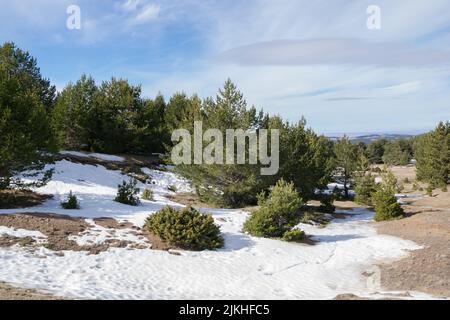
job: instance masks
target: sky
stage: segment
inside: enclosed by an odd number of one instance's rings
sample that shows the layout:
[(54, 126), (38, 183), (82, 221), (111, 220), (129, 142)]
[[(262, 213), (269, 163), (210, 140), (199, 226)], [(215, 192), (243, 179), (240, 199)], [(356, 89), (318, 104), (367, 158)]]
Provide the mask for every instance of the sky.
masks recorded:
[[(244, 94), (247, 102), (272, 114), (278, 114), (291, 121), (298, 121), (303, 115), (314, 130), (323, 134), (388, 133), (419, 133), (432, 129), (440, 120), (450, 120), (450, 4), (448, 0), (326, 0), (220, 0), (0, 0), (0, 42), (12, 41), (36, 57), (42, 73), (60, 90), (70, 81), (75, 82), (83, 73), (90, 74), (99, 82), (115, 77), (128, 79), (133, 84), (142, 85), (143, 96), (151, 98), (161, 93), (168, 99), (175, 92), (195, 93), (202, 97), (213, 96), (229, 77)], [(80, 29), (69, 29), (66, 22), (73, 17), (68, 8), (74, 4), (80, 8)], [(380, 9), (378, 29), (368, 28), (367, 21), (372, 21), (373, 11), (366, 10), (373, 5)]]

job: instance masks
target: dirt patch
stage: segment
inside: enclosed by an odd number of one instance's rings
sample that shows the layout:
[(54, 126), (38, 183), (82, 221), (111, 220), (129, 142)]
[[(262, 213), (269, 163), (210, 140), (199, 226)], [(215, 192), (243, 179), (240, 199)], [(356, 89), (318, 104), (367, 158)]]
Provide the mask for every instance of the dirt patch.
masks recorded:
[(93, 221), (98, 225), (108, 229), (139, 229), (132, 224), (133, 223), (127, 222), (120, 222), (115, 219), (111, 218), (97, 218)]
[(169, 244), (164, 241), (159, 237), (147, 231), (143, 231), (144, 236), (146, 237), (151, 244), (151, 249), (155, 250), (159, 250), (166, 251), (179, 249)]
[[(67, 216), (37, 213), (27, 213), (25, 214), (0, 215), (0, 225), (12, 228), (29, 230), (34, 231), (39, 231), (47, 237), (47, 241), (44, 246), (53, 251), (86, 251), (92, 254), (97, 254), (106, 251), (110, 248), (124, 248), (128, 246), (139, 249), (145, 246), (139, 246), (132, 242), (116, 239), (110, 239), (100, 244), (85, 245), (81, 246), (75, 241), (70, 239), (70, 236), (79, 236), (84, 232), (90, 230), (90, 225), (82, 218), (75, 218)], [(0, 243), (4, 246), (11, 246), (17, 244), (24, 246), (38, 246), (33, 242), (26, 238), (17, 238), (7, 236), (0, 238)], [(102, 224), (110, 226), (124, 228), (125, 225), (116, 221), (114, 222), (107, 219), (98, 219)]]
[(5, 235), (6, 236), (0, 236), (0, 247), (10, 247), (15, 245), (24, 246), (31, 246), (35, 244), (35, 240), (33, 238), (29, 237), (24, 237), (22, 238)]
[(406, 211), (410, 216), (404, 219), (379, 223), (376, 226), (379, 233), (391, 235), (414, 241), (420, 245), (424, 246), (423, 249), (412, 251), (408, 257), (398, 261), (380, 266), (382, 271), (381, 276), (382, 286), (388, 290), (401, 291), (418, 291), (428, 293), (438, 297), (450, 297), (450, 210), (433, 211), (411, 212), (418, 209), (414, 207), (405, 207)]
[(25, 289), (14, 287), (0, 281), (0, 300), (67, 300), (67, 299), (50, 295), (50, 294), (41, 293), (34, 289)]
[(9, 209), (26, 208), (35, 206), (40, 205), (47, 200), (52, 198), (52, 195), (47, 195), (39, 194), (29, 190), (2, 190), (0, 193), (0, 209)]
[(338, 209), (345, 210), (357, 208), (367, 208), (367, 206), (361, 205), (358, 204), (353, 201), (335, 201), (334, 204), (337, 210)]

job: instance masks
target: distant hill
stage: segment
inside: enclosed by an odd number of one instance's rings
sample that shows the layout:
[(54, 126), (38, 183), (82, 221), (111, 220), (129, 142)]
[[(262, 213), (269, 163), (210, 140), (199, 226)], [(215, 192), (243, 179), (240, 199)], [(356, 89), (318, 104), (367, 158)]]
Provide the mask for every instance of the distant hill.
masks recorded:
[[(389, 140), (393, 140), (409, 138), (416, 136), (412, 134), (409, 135), (405, 134), (364, 134), (362, 135), (355, 135), (353, 136), (349, 135), (350, 140), (355, 143), (363, 142), (365, 143), (369, 143), (375, 140), (384, 139)], [(343, 136), (328, 136), (329, 139), (333, 140), (337, 140), (341, 138)]]

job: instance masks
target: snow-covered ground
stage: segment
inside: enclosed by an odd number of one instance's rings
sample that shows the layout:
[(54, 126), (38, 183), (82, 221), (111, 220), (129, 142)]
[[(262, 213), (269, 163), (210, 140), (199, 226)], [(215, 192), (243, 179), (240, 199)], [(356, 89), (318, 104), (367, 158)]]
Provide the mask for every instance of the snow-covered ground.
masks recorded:
[(100, 160), (118, 162), (122, 162), (126, 160), (123, 157), (105, 154), (99, 153), (84, 153), (76, 151), (61, 151), (60, 154), (65, 155), (70, 155), (85, 158), (89, 158), (89, 157), (98, 159)]
[[(299, 226), (320, 242), (313, 246), (251, 237), (240, 231), (248, 213), (239, 210), (217, 209), (202, 210), (212, 213), (225, 236), (225, 248), (215, 251), (183, 252), (179, 255), (173, 255), (163, 251), (114, 248), (97, 255), (68, 251), (61, 257), (44, 248), (35, 253), (16, 247), (0, 249), (0, 280), (23, 287), (43, 289), (60, 296), (88, 299), (330, 299), (341, 293), (351, 293), (363, 296), (382, 296), (390, 293), (380, 293), (377, 269), (373, 267), (377, 262), (400, 258), (419, 247), (412, 242), (389, 236), (378, 235), (372, 225), (372, 213), (364, 209), (357, 209), (349, 212), (352, 216), (344, 220), (334, 220), (326, 229), (303, 224)], [(58, 161), (53, 179), (47, 186), (40, 188), (39, 192), (55, 194), (55, 198), (38, 207), (14, 210), (0, 210), (0, 214), (18, 212), (47, 212), (87, 217), (90, 224), (95, 217), (111, 217), (132, 222), (140, 227), (148, 215), (168, 204), (175, 205), (163, 197), (171, 192), (166, 187), (174, 184), (180, 191), (190, 191), (186, 182), (170, 172), (144, 170), (156, 180), (148, 185), (138, 184), (141, 188), (146, 187), (154, 190), (156, 202), (144, 201), (141, 206), (131, 207), (114, 202), (117, 186), (125, 177), (120, 172), (108, 170), (103, 167), (77, 164), (66, 161)], [(71, 191), (81, 200), (81, 210), (62, 210), (58, 204)], [(101, 242), (105, 235), (105, 229), (96, 226), (96, 232), (76, 238), (81, 245), (88, 241)], [(20, 231), (19, 235), (41, 236), (39, 234)], [(373, 276), (367, 277), (361, 274), (368, 270)], [(415, 293), (418, 298), (427, 297)], [(15, 231), (0, 229), (10, 233)]]

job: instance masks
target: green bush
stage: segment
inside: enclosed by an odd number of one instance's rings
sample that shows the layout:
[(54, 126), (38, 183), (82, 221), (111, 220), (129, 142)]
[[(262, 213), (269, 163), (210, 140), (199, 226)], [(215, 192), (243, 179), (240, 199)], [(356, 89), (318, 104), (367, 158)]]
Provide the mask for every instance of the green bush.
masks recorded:
[(294, 230), (287, 231), (284, 233), (282, 238), (284, 241), (291, 242), (301, 241), (305, 239), (306, 235), (305, 234), (302, 230), (298, 229), (292, 229)]
[(448, 189), (447, 185), (443, 185), (441, 189), (442, 192), (447, 192), (448, 190)]
[(400, 205), (399, 205), (395, 196), (390, 190), (382, 187), (379, 187), (377, 191), (372, 195), (372, 200), (375, 207), (375, 215), (374, 219), (377, 221), (391, 220), (400, 218), (404, 216), (404, 212)]
[(61, 203), (61, 205), (64, 209), (69, 210), (75, 210), (80, 208), (77, 197), (74, 195), (73, 194), (71, 190), (66, 201)]
[(152, 190), (146, 188), (143, 192), (141, 198), (145, 200), (152, 201), (154, 201), (153, 192)]
[(409, 184), (410, 182), (410, 181), (406, 176), (403, 181), (404, 184)]
[(159, 237), (164, 241), (171, 245), (184, 249), (191, 250), (203, 250), (207, 249), (211, 250), (223, 247), (224, 240), (220, 233), (220, 228), (214, 224), (214, 218), (210, 215), (205, 215), (190, 207), (178, 210), (168, 206), (158, 212), (148, 217), (145, 224), (145, 228), (150, 232)]
[(138, 196), (137, 196), (139, 192), (139, 188), (136, 187), (137, 183), (136, 179), (132, 178), (129, 182), (124, 181), (123, 180), (122, 185), (118, 185), (118, 192), (115, 201), (120, 203), (129, 205), (133, 206), (137, 206), (140, 202)]
[(303, 202), (299, 195), (296, 191), (293, 183), (288, 183), (281, 179), (272, 189), (269, 197), (265, 199), (265, 194), (263, 193), (258, 196), (258, 204), (260, 208), (252, 213), (248, 220), (244, 224), (244, 231), (254, 236), (261, 237), (282, 237), (284, 233), (292, 229), (299, 222), (299, 209), (303, 206)]

